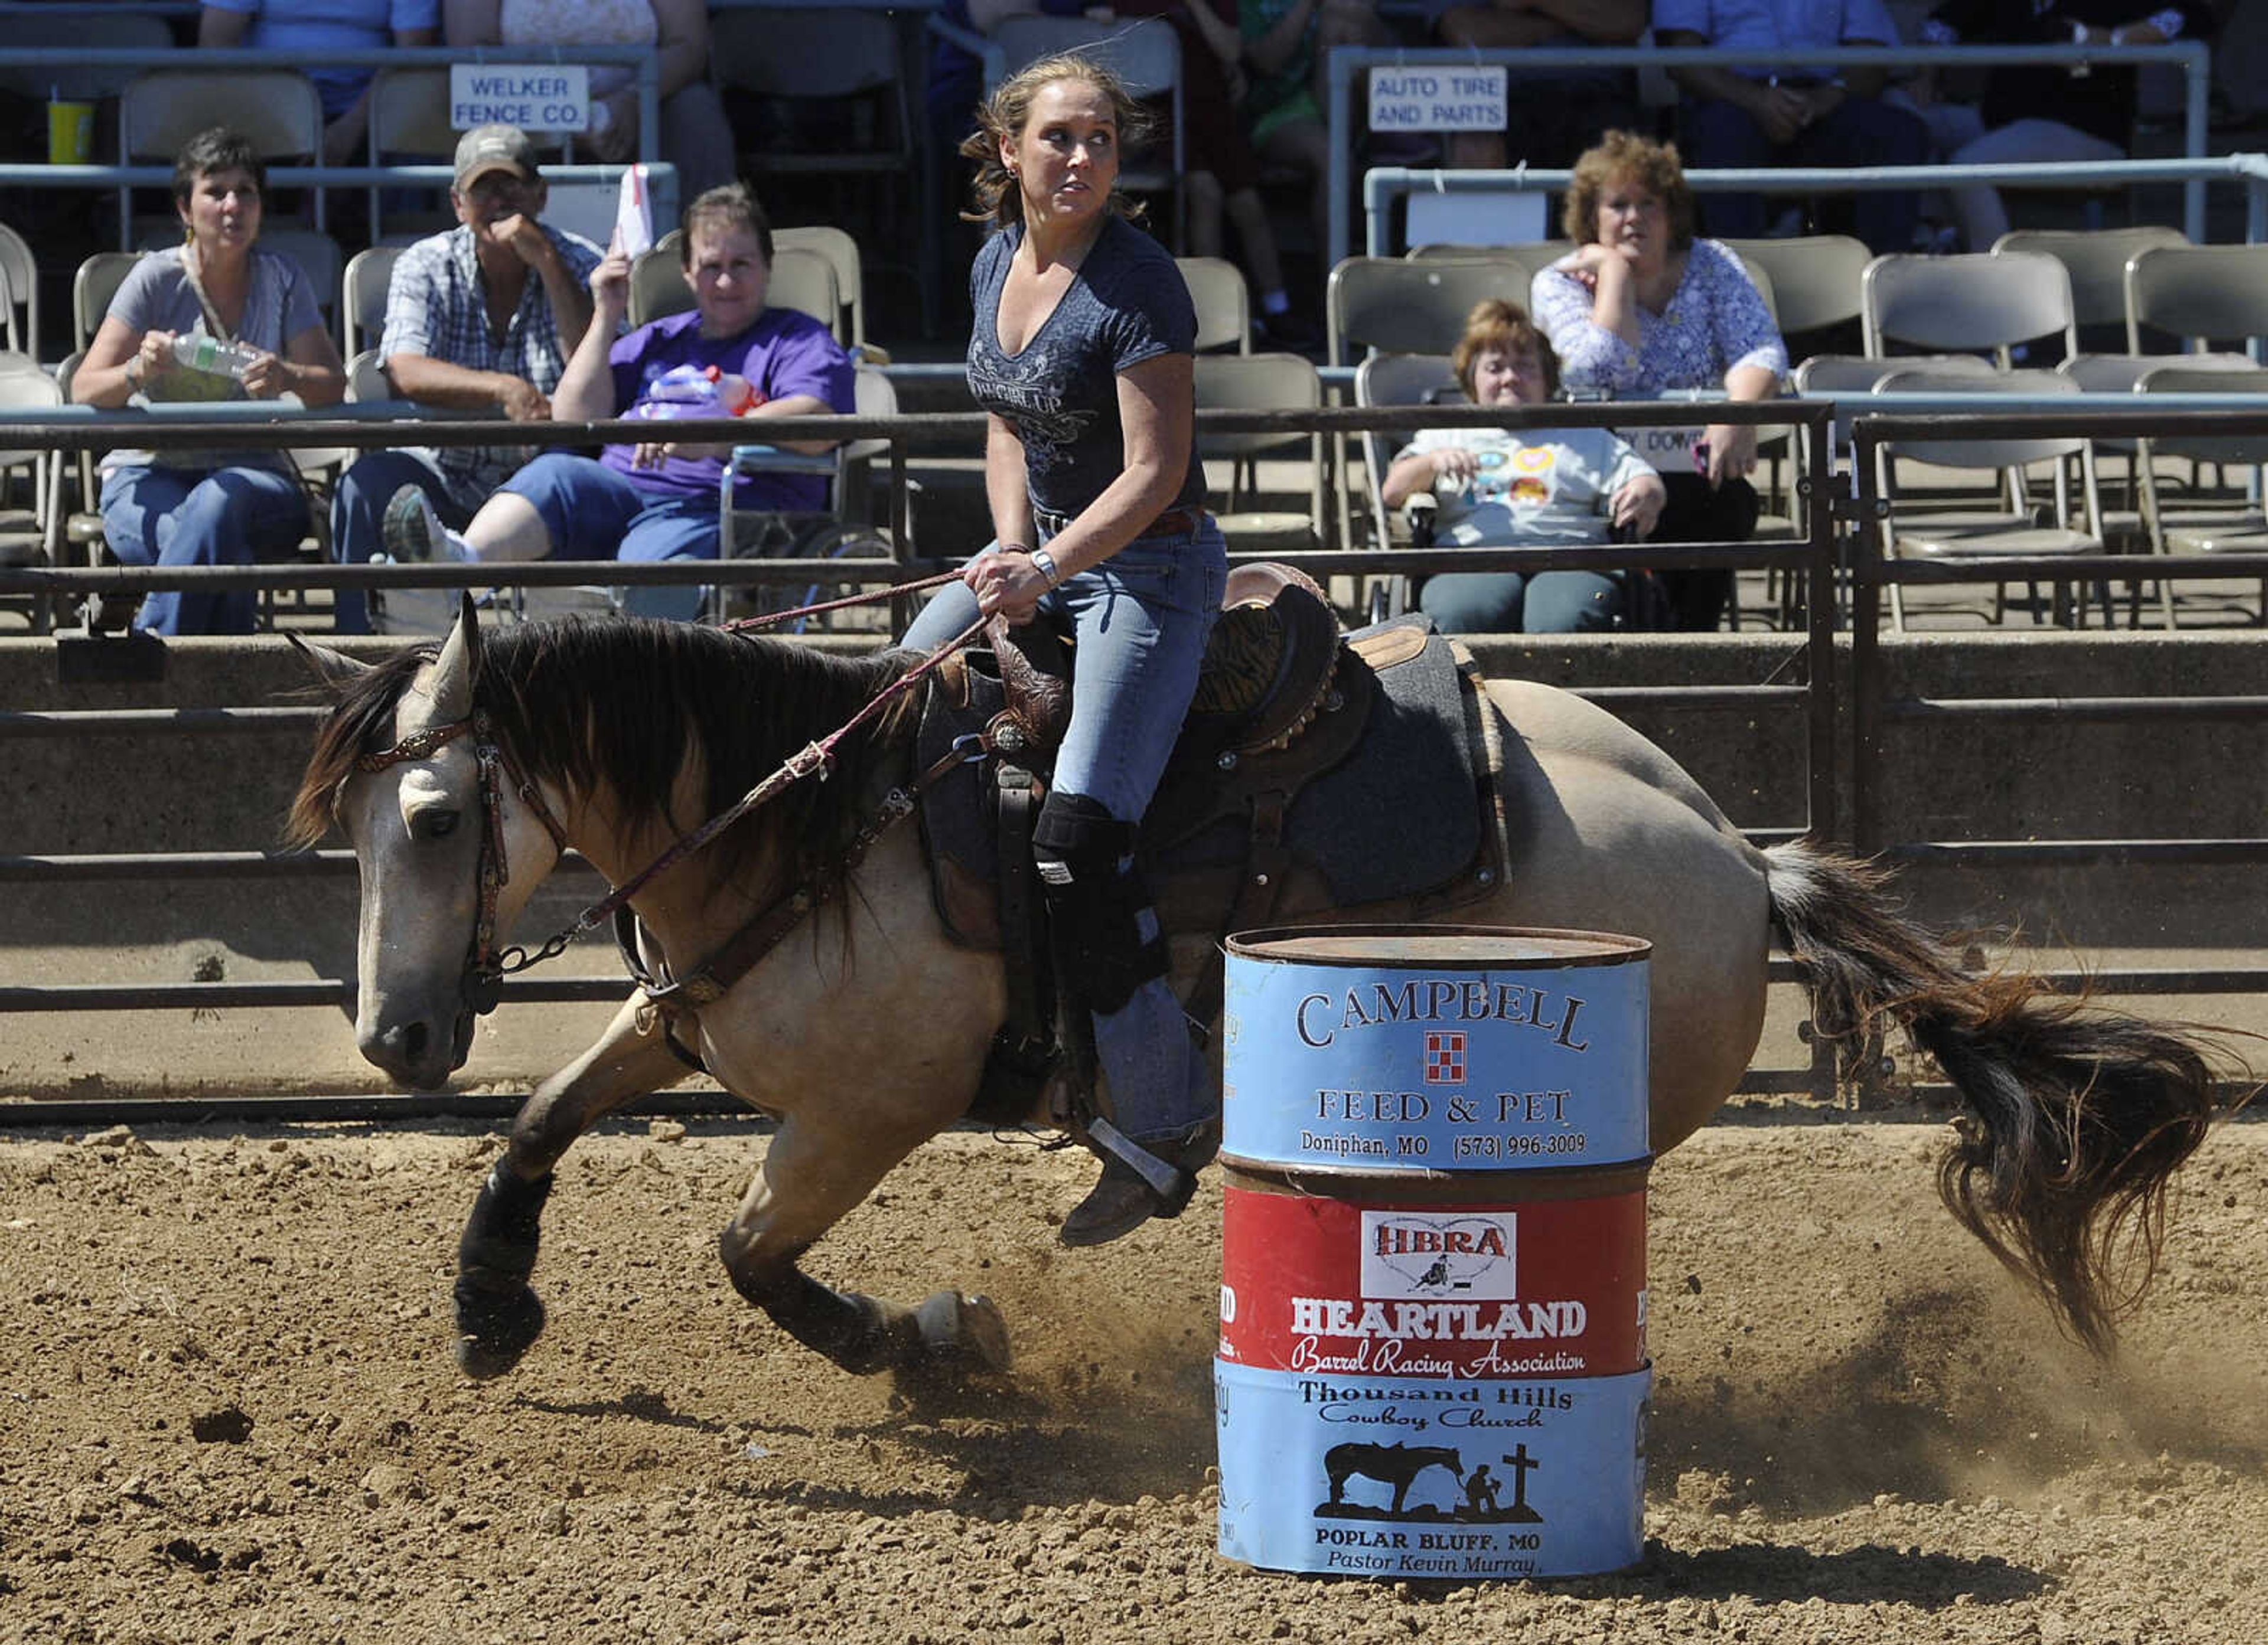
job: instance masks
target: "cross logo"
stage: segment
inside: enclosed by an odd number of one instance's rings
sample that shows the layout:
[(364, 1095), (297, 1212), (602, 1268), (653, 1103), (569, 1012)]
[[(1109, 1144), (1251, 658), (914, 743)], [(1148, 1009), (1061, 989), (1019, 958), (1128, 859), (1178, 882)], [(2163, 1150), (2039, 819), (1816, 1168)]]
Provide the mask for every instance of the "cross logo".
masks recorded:
[(1428, 1031), (1425, 1036), (1425, 1083), (1462, 1083), (1466, 1077), (1466, 1034), (1460, 1031)]

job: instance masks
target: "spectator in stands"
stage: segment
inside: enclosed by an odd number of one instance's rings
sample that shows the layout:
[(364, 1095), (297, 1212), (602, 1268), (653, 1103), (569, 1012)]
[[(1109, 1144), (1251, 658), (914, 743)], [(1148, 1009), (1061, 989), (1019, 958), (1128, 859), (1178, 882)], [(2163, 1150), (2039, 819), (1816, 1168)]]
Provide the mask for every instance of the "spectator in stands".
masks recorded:
[[(1888, 73), (1881, 68), (1807, 70), (1800, 68), (1706, 64), (1668, 70), (1685, 96), (1682, 133), (1685, 154), (1699, 168), (1752, 168), (1781, 165), (1843, 166), (1924, 164), (1928, 152), (1927, 133), (1912, 110), (1881, 99)], [(1838, 46), (1896, 45), (1897, 33), (1881, 0), (1822, 0), (1815, 4), (1789, 5), (1769, 0), (1655, 0), (1653, 19), (1657, 42), (1665, 47), (1707, 46), (1764, 50), (1831, 49)], [(1910, 190), (1866, 190), (1855, 194), (1855, 232), (1877, 253), (1910, 252), (1918, 216), (1918, 194)], [(1711, 233), (1727, 238), (1759, 238), (1766, 228), (1766, 207), (1762, 195), (1715, 193), (1703, 207)]]
[[(515, 127), (491, 124), (469, 130), (458, 143), (451, 201), (459, 226), (405, 248), (392, 270), (379, 352), (383, 369), (400, 396), (438, 409), (477, 413), (499, 410), (514, 422), (547, 422), (565, 362), (582, 340), (593, 309), (586, 284), (602, 253), (590, 241), (541, 222), (549, 195), (529, 140)], [(345, 563), (366, 562), (381, 544), (381, 517), (387, 501), (406, 485), (421, 489), (443, 521), (459, 528), (533, 453), (525, 445), (372, 450), (349, 466), (336, 488), (330, 513), (333, 556)], [(360, 591), (340, 591), (336, 623), (342, 633), (368, 632), (366, 603)]]
[[(1735, 253), (1718, 241), (1694, 238), (1694, 203), (1675, 148), (1620, 131), (1578, 159), (1565, 206), (1564, 231), (1579, 249), (1536, 275), (1531, 297), (1568, 386), (1612, 398), (1644, 398), (1679, 390), (1721, 391), (1731, 400), (1774, 398), (1788, 366), (1786, 349)], [(1756, 429), (1717, 423), (1702, 430), (1683, 468), (1659, 458), (1668, 497), (1653, 540), (1663, 542), (1744, 541), (1754, 531), (1759, 503), (1747, 477), (1756, 466)], [(1731, 599), (1734, 576), (1727, 569), (1665, 573), (1675, 627), (1694, 631), (1714, 628)]]
[[(752, 441), (767, 418), (854, 410), (851, 363), (824, 325), (794, 310), (766, 306), (774, 246), (769, 221), (745, 186), (734, 183), (698, 196), (683, 213), (682, 270), (696, 305), (616, 338), (629, 307), (631, 260), (615, 245), (592, 273), (593, 316), (551, 398), (554, 415), (563, 420), (593, 420), (630, 415), (659, 378), (675, 368), (714, 369), (744, 378), (763, 399), (750, 413)], [(383, 526), (387, 547), (399, 559), (443, 558), (474, 561), (717, 559), (720, 547), (718, 496), (730, 444), (653, 440), (607, 446), (599, 459), (557, 451), (536, 457), (478, 510), (461, 534), (445, 525), (422, 487), (404, 485), (388, 503)], [(760, 475), (735, 481), (734, 506), (753, 510), (814, 510), (825, 506), (824, 481), (809, 476)], [(700, 589), (684, 584), (632, 589), (630, 608), (639, 614), (690, 619), (698, 608)], [(831, 443), (794, 443), (795, 451), (824, 452)]]
[[(438, 42), (440, 0), (203, 0), (197, 35), (200, 47), (310, 50), (432, 46)], [(374, 70), (317, 65), (306, 70), (320, 93), (326, 123), (323, 159), (330, 165), (359, 164), (366, 153), (369, 90)]]
[[(1926, 84), (1916, 94), (1936, 150), (1955, 165), (2119, 160), (2125, 158), (2135, 116), (2136, 72), (2131, 66), (2075, 70), (2050, 65), (2007, 65), (1988, 70), (1981, 102), (1926, 100)], [(2212, 7), (2196, 3), (2139, 14), (2134, 0), (1945, 0), (1923, 21), (1920, 36), (1926, 44), (2146, 44), (2208, 36), (2216, 26)], [(1951, 190), (1962, 234), (1970, 250), (1986, 252), (2011, 226), (1997, 190), (1984, 185)]]
[[(1641, 539), (1653, 530), (1667, 498), (1661, 478), (1627, 442), (1608, 429), (1458, 428), (1422, 430), (1395, 456), (1381, 487), (1386, 506), (1398, 509), (1415, 494), (1430, 489), (1436, 498), (1436, 541), (1477, 547), (1556, 547), (1604, 543), (1612, 532)], [(1419, 606), (1451, 633), (1578, 633), (1638, 627), (1652, 573), (1546, 570), (1528, 576), (1513, 571), (1432, 574), (1419, 587)], [(1501, 299), (1487, 299), (1474, 307), (1452, 358), (1453, 369), (1472, 404), (1512, 406), (1545, 404), (1557, 387), (1550, 352), (1524, 310)]]
[(1329, 52), (1337, 45), (1383, 46), (1394, 43), (1372, 0), (1239, 0), (1239, 17), (1247, 75), (1245, 109), (1254, 148), (1264, 163), (1297, 170), (1307, 181), (1313, 242), (1321, 258), (1329, 244), (1329, 136), (1326, 121)]
[[(952, 160), (979, 126), (978, 114), (985, 96), (983, 62), (976, 52), (943, 33), (928, 30), (924, 116), (932, 154), (939, 158), (950, 208), (947, 222), (947, 263), (975, 258), (983, 232), (965, 210), (967, 176)], [(1087, 0), (940, 0), (932, 18), (961, 35), (989, 39), (1005, 18), (1035, 13), (1052, 17), (1079, 17), (1087, 12)], [(953, 302), (964, 303), (967, 295), (957, 282), (952, 283)]]
[[(343, 395), (344, 374), (306, 275), (289, 259), (257, 251), (265, 171), (248, 140), (218, 128), (191, 137), (177, 158), (172, 189), (186, 239), (180, 249), (141, 259), (122, 284), (71, 381), (71, 397), (79, 403), (115, 408), (137, 394), (152, 402), (272, 400), (289, 393), (310, 407), (335, 404)], [(222, 452), (174, 448), (162, 452), (116, 450), (103, 459), (100, 510), (109, 549), (124, 564), (175, 567), (238, 564), (291, 556), (312, 525), (308, 498), (291, 459), (280, 451)], [(165, 635), (250, 633), (256, 616), (255, 592), (163, 591), (147, 596), (135, 621), (137, 627)], [(236, 369), (224, 356), (210, 369), (195, 369), (178, 358), (177, 339), (238, 345)]]
[[(660, 99), (660, 155), (677, 168), (680, 198), (690, 199), (732, 180), (738, 169), (736, 140), (709, 71), (711, 37), (705, 0), (442, 0), (444, 39), (452, 48), (500, 45), (536, 48), (562, 45), (633, 45), (656, 48)], [(635, 74), (629, 66), (596, 65), (590, 75), (594, 129), (587, 141), (600, 159), (615, 163), (636, 159), (639, 131)]]
[(1454, 133), (1447, 144), (1447, 161), (1454, 168), (1498, 169), (1513, 160), (1550, 168), (1565, 165), (1613, 129), (1637, 129), (1640, 123), (1634, 70), (1624, 67), (1550, 68), (1548, 52), (1569, 48), (1635, 45), (1648, 25), (1647, 0), (1483, 0), (1453, 5), (1440, 15), (1435, 29), (1444, 46), (1520, 51), (1524, 56), (1510, 69), (1507, 82), (1507, 128), (1504, 133)]
[(1193, 256), (1220, 256), (1223, 251), (1222, 217), (1234, 224), (1258, 308), (1258, 323), (1268, 341), (1280, 347), (1308, 348), (1319, 340), (1317, 331), (1292, 314), (1278, 246), (1259, 188), (1261, 167), (1239, 113), (1246, 84), (1236, 0), (1122, 0), (1118, 10), (1126, 16), (1162, 16), (1174, 27), (1181, 44), (1187, 249)]

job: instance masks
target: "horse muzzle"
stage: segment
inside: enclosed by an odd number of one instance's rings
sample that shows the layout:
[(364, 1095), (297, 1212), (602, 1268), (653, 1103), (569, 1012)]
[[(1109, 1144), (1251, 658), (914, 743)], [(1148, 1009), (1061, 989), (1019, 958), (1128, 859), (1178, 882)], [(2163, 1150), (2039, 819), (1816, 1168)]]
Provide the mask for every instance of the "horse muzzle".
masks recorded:
[(437, 1012), (393, 1014), (383, 1010), (357, 1024), (357, 1044), (363, 1057), (401, 1085), (415, 1091), (440, 1091), (468, 1057), (475, 1017), (469, 1008), (461, 1008), (448, 1017)]

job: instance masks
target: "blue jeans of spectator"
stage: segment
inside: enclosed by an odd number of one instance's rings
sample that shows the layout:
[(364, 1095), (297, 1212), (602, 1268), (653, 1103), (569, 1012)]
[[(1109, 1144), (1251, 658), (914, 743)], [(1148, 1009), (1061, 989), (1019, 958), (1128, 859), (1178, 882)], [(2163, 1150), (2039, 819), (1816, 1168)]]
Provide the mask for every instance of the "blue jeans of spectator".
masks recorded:
[(1623, 583), (1616, 576), (1582, 570), (1565, 570), (1533, 574), (1472, 572), (1437, 574), (1427, 578), (1419, 591), (1418, 606), (1443, 631), (1453, 634), (1523, 633), (1557, 634), (1602, 632), (1621, 627), (1625, 607)]
[[(114, 467), (103, 476), (99, 504), (107, 541), (114, 558), (125, 565), (179, 567), (237, 565), (289, 558), (307, 532), (311, 521), (306, 496), (296, 474), (251, 466), (198, 470), (129, 464)], [(255, 625), (259, 598), (254, 590), (162, 591), (147, 595), (135, 619), (135, 627), (166, 635), (251, 634)]]
[[(534, 508), (544, 523), (551, 545), (550, 558), (651, 562), (688, 558), (716, 560), (721, 534), (718, 497), (646, 489), (593, 459), (552, 452), (533, 459), (499, 489), (520, 496)], [(697, 584), (631, 586), (625, 606), (633, 614), (685, 621), (697, 614), (704, 591)]]
[[(383, 514), (388, 501), (402, 485), (415, 485), (423, 491), (445, 525), (462, 530), (471, 515), (451, 496), (441, 473), (420, 453), (404, 450), (374, 450), (360, 457), (344, 471), (335, 489), (330, 513), (332, 558), (341, 564), (365, 564), (381, 547)], [(367, 598), (362, 590), (340, 590), (335, 599), (336, 632), (362, 635), (372, 632)]]
[[(1785, 146), (1774, 146), (1750, 113), (1734, 103), (1713, 100), (1688, 104), (1683, 110), (1680, 146), (1686, 166), (1695, 168), (1759, 168), (1782, 165), (1801, 166), (1904, 165), (1926, 164), (1930, 142), (1925, 126), (1911, 110), (1877, 99), (1852, 97), (1844, 101)], [(1919, 210), (1917, 190), (1859, 190), (1854, 196), (1856, 234), (1878, 253), (1910, 252)], [(1697, 197), (1707, 233), (1717, 238), (1761, 238), (1769, 224), (1765, 197), (1760, 194), (1712, 192)]]
[[(1195, 692), (1199, 667), (1226, 588), (1226, 543), (1210, 515), (1197, 532), (1136, 540), (1101, 564), (1070, 578), (1042, 600), (1041, 617), (1071, 632), (1076, 646), (1071, 719), (1055, 765), (1054, 789), (1094, 799), (1120, 821), (1139, 821), (1159, 783)], [(1094, 1017), (1097, 1052), (1122, 1131), (1138, 1141), (1153, 1142), (1179, 1135), (1211, 1115), (1208, 1070), (1195, 1052), (1179, 1002), (1164, 979), (1145, 983), (1120, 1011)], [(909, 628), (903, 643), (928, 650), (955, 636), (978, 616), (976, 599), (964, 584), (944, 588)], [(1143, 911), (1145, 934), (1156, 929), (1155, 910)]]

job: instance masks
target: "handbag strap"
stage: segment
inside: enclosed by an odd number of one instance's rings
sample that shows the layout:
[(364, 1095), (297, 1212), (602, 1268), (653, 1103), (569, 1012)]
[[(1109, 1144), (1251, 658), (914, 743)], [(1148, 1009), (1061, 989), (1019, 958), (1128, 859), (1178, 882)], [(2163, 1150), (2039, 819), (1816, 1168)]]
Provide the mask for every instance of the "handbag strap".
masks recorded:
[[(236, 341), (235, 330), (225, 324), (204, 285), (198, 268), (199, 258), (193, 243), (183, 248), (181, 261), (186, 279), (201, 308), (209, 333), (217, 341), (232, 342)], [(252, 304), (247, 285), (247, 309), (248, 314)]]

